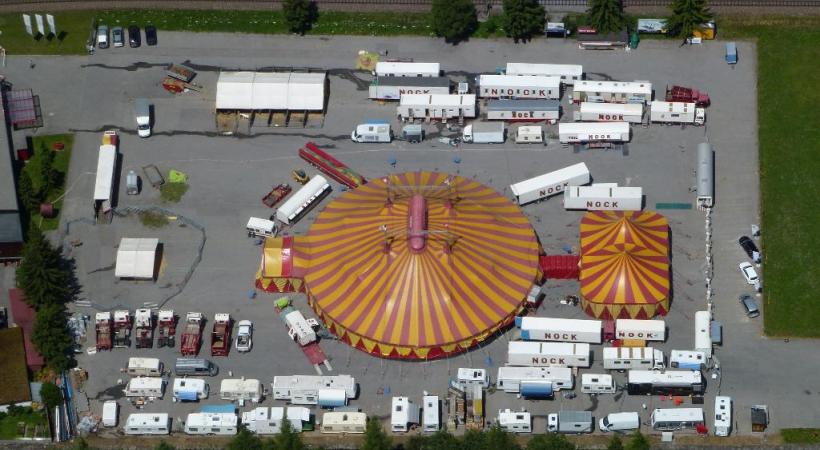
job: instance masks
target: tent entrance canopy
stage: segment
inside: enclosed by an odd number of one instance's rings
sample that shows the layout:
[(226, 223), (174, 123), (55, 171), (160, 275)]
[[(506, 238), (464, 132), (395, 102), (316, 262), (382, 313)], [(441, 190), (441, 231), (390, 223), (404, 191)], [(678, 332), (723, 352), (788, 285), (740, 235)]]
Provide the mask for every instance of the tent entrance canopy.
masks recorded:
[(326, 91), (326, 73), (276, 72), (272, 73), (260, 72), (221, 72), (217, 81), (216, 110), (274, 110), (319, 111), (324, 110)]
[(120, 245), (117, 254), (115, 270), (115, 277), (120, 278), (147, 279), (152, 279), (154, 275), (157, 253), (159, 242), (157, 238), (121, 238)]

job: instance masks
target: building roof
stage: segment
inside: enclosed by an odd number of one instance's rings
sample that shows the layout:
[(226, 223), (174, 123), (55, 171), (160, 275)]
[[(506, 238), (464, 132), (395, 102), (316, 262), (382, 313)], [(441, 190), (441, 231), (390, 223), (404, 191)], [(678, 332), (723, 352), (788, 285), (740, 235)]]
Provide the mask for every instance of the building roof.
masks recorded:
[[(0, 116), (3, 120), (0, 126), (0, 243), (23, 242), (23, 232), (19, 212), (13, 165), (13, 145), (9, 139), (8, 124), (5, 119), (5, 113), (2, 98), (0, 98)], [(3, 92), (2, 96), (7, 95)]]
[(150, 279), (154, 277), (156, 261), (156, 254), (159, 243), (158, 238), (122, 238), (117, 253), (115, 272), (115, 276), (119, 278), (127, 278)]
[(19, 128), (26, 128), (42, 126), (42, 118), (40, 114), (39, 103), (38, 97), (34, 95), (32, 89), (17, 90), (9, 91), (6, 100), (8, 106), (9, 120), (12, 125)]
[(9, 289), (9, 298), (12, 320), (16, 325), (22, 329), (24, 339), (26, 362), (28, 366), (33, 371), (40, 370), (45, 364), (44, 359), (31, 341), (35, 316), (35, 311), (25, 301), (25, 295), (21, 289)]
[(0, 354), (0, 383), (3, 387), (0, 391), (0, 405), (31, 401), (31, 390), (29, 385), (22, 328), (17, 327), (0, 330), (0, 345), (4, 349)]

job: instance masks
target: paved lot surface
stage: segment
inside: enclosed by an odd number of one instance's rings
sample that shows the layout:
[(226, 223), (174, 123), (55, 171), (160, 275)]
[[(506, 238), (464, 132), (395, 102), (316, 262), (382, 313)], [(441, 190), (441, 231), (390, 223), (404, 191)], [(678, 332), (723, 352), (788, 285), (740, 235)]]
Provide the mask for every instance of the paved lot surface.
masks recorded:
[[(712, 414), (713, 398), (718, 392), (735, 398), (736, 430), (749, 435), (749, 405), (769, 404), (774, 428), (817, 425), (820, 416), (813, 400), (820, 392), (814, 381), (820, 365), (815, 341), (773, 341), (761, 336), (762, 320), (744, 318), (736, 295), (749, 291), (736, 268), (744, 256), (735, 239), (758, 219), (757, 148), (754, 48), (740, 42), (741, 62), (733, 70), (724, 63), (721, 43), (680, 48), (675, 44), (647, 41), (635, 52), (581, 52), (570, 42), (551, 42), (519, 47), (505, 41), (473, 41), (454, 47), (429, 39), (247, 37), (238, 35), (163, 33), (159, 48), (102, 50), (90, 57), (35, 58), (36, 68), (30, 69), (26, 58), (8, 57), (7, 77), (18, 87), (31, 87), (40, 95), (46, 125), (41, 134), (74, 130), (77, 134), (63, 221), (73, 221), (68, 237), (86, 242), (70, 252), (77, 260), (84, 298), (103, 309), (160, 302), (180, 286), (183, 291), (167, 304), (178, 312), (231, 313), (236, 320), (251, 319), (256, 323), (252, 353), (215, 359), (223, 371), (210, 381), (213, 392), (229, 373), (270, 382), (273, 376), (314, 372), (272, 312), (273, 296), (264, 294), (248, 299), (261, 251), (243, 232), (248, 217), (271, 214), (259, 200), (271, 185), (290, 180), (290, 170), (306, 166), (296, 155), (297, 148), (310, 138), (369, 178), (390, 171), (441, 170), (472, 177), (509, 195), (508, 184), (580, 161), (586, 162), (596, 181), (643, 187), (649, 210), (658, 202), (694, 202), (695, 145), (708, 139), (716, 150), (717, 206), (714, 213), (715, 315), (724, 325), (724, 345), (715, 351), (721, 363), (722, 379), (708, 377), (707, 416)], [(367, 74), (351, 72), (358, 49), (387, 50), (391, 57), (411, 57), (418, 61), (439, 61), (455, 81), (502, 66), (508, 61), (582, 63), (590, 79), (649, 80), (660, 93), (668, 82), (705, 88), (713, 98), (705, 127), (634, 127), (628, 153), (590, 151), (576, 153), (553, 142), (546, 147), (467, 145), (458, 152), (434, 140), (440, 133), (431, 126), (432, 139), (415, 147), (397, 143), (369, 146), (349, 142), (349, 131), (364, 118), (395, 118), (395, 106), (374, 104), (366, 99)], [(321, 67), (330, 70), (330, 103), (323, 127), (307, 129), (255, 128), (248, 134), (230, 137), (216, 135), (213, 111), (215, 83), (220, 70), (290, 67)], [(121, 176), (148, 163), (188, 173), (191, 187), (180, 204), (164, 206), (204, 227), (206, 239), (202, 259), (187, 284), (181, 284), (195, 257), (201, 234), (176, 222), (159, 231), (145, 229), (133, 218), (116, 218), (112, 224), (92, 226), (80, 219), (91, 217), (91, 193), (101, 130), (120, 129)], [(497, 367), (506, 360), (507, 332), (472, 352), (446, 360), (421, 363), (380, 360), (328, 339), (322, 342), (336, 372), (355, 376), (362, 392), (354, 404), (369, 413), (388, 418), (390, 395), (408, 395), (420, 401), (423, 390), (441, 395), (458, 367), (488, 367), (494, 379)], [(691, 349), (694, 343), (694, 312), (705, 309), (704, 264), (704, 215), (696, 210), (664, 210), (672, 230), (673, 303), (667, 319), (669, 338), (662, 349)], [(561, 409), (593, 409), (596, 418), (615, 411), (639, 411), (646, 422), (653, 407), (672, 406), (658, 397), (631, 397), (624, 394), (528, 402), (509, 394), (494, 393), (485, 405), (490, 420), (500, 408), (525, 408), (536, 415), (534, 430), (545, 430), (545, 414)], [(91, 373), (86, 389), (94, 411), (101, 411), (101, 400), (122, 397), (117, 382), (129, 356), (157, 356), (170, 366), (179, 349), (131, 349), (79, 356), (79, 363)], [(160, 237), (165, 246), (165, 262), (157, 283), (114, 281), (111, 268), (120, 236)], [(566, 245), (577, 246), (580, 212), (566, 212), (557, 198), (524, 207), (548, 253), (558, 253)], [(182, 61), (197, 69), (204, 92), (173, 97), (161, 89), (162, 65)], [(558, 299), (579, 289), (576, 282), (548, 282), (539, 315), (584, 318), (580, 309), (558, 304)], [(148, 97), (156, 108), (154, 137), (138, 139), (132, 114), (133, 98)], [(126, 196), (120, 186), (119, 207), (161, 205), (158, 192), (146, 187), (140, 196)], [(145, 411), (169, 412), (178, 419), (199, 406), (172, 404), (169, 395), (145, 407)], [(321, 206), (302, 219), (293, 230), (298, 234), (306, 231)], [(596, 346), (592, 372), (601, 371), (601, 348)], [(298, 308), (312, 316), (301, 295), (293, 297)], [(388, 164), (390, 157), (398, 160), (395, 169)], [(207, 403), (219, 403), (214, 394)]]

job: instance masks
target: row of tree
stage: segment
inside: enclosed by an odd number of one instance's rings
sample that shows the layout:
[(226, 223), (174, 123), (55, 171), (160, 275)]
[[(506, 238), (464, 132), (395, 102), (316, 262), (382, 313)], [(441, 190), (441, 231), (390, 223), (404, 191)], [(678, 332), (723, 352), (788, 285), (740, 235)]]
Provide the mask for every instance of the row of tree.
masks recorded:
[[(448, 42), (457, 43), (470, 37), (478, 28), (478, 16), (474, 0), (432, 0), (431, 25), (433, 31)], [(533, 36), (543, 33), (546, 16), (545, 10), (537, 0), (503, 0), (503, 10), (500, 22), (506, 35), (517, 42), (530, 40)], [(672, 15), (667, 24), (668, 33), (673, 36), (689, 37), (697, 26), (711, 19), (712, 16), (708, 8), (708, 0), (674, 0), (670, 6)], [(586, 21), (600, 33), (608, 33), (622, 30), (627, 26), (622, 0), (590, 0)], [(303, 34), (309, 30), (318, 17), (318, 10), (315, 3), (310, 0), (284, 0), (283, 7), (286, 22), (292, 32)]]
[(23, 208), (30, 214), (34, 214), (38, 212), (41, 203), (47, 201), (47, 195), (54, 187), (59, 186), (62, 182), (62, 173), (56, 169), (54, 163), (56, 156), (54, 152), (44, 142), (40, 149), (36, 149), (38, 162), (36, 175), (40, 185), (35, 185), (31, 175), (27, 170), (21, 170), (18, 182), (18, 191)]

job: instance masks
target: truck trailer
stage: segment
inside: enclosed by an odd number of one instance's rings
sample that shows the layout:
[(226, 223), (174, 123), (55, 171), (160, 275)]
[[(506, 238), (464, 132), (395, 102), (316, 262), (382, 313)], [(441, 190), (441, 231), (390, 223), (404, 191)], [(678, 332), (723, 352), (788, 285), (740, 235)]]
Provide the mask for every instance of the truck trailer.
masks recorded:
[(662, 342), (666, 340), (666, 328), (664, 320), (651, 320), (629, 319), (615, 319), (615, 338), (620, 340), (627, 339), (635, 339), (647, 341), (658, 341)]
[(535, 342), (511, 341), (508, 345), (508, 365), (542, 367), (550, 366), (563, 367), (590, 367), (591, 362), (590, 353), (590, 345), (587, 343)]
[(515, 326), (521, 329), (521, 339), (526, 340), (551, 341), (566, 342), (582, 342), (598, 344), (602, 342), (601, 336), (602, 322), (598, 320), (586, 320), (557, 318), (535, 317), (528, 316), (524, 317), (519, 316), (515, 318)]
[(494, 143), (504, 143), (505, 139), (505, 128), (504, 123), (498, 122), (473, 122), (464, 127), (463, 132), (463, 141), (467, 143), (485, 144)]
[(316, 175), (296, 192), (287, 199), (276, 211), (276, 219), (287, 225), (291, 225), (297, 221), (313, 207), (317, 204), (329, 193), (331, 189), (330, 185), (325, 178), (320, 175)]
[(365, 178), (355, 171), (320, 148), (314, 142), (307, 142), (298, 152), (300, 157), (321, 171), (332, 179), (352, 189), (364, 184), (367, 182)]
[(564, 207), (568, 210), (606, 210), (629, 211), (638, 211), (642, 209), (643, 205), (643, 196), (641, 187), (631, 187), (605, 186), (593, 184), (592, 186), (572, 186), (564, 190)]
[(584, 78), (583, 65), (555, 64), (514, 63), (507, 63), (505, 71), (507, 75), (526, 76), (548, 76), (559, 77), (562, 83), (571, 85)]
[(402, 95), (397, 110), (397, 117), (403, 121), (419, 119), (426, 120), (439, 120), (446, 121), (450, 119), (476, 118), (476, 94), (434, 95), (428, 95)]
[(393, 76), (380, 76), (375, 79), (369, 87), (369, 98), (375, 100), (399, 100), (402, 95), (450, 95), (451, 81), (446, 77), (415, 77)]
[(523, 77), (511, 75), (481, 75), (477, 76), (478, 92), (479, 98), (505, 98), (528, 99), (551, 99), (556, 100), (560, 98), (561, 92), (560, 88), (561, 84), (559, 77), (540, 76), (531, 76)]
[(379, 77), (439, 77), (441, 74), (441, 68), (439, 63), (407, 62), (402, 62), (380, 61), (376, 65), (373, 75)]
[(630, 126), (628, 122), (563, 122), (558, 124), (559, 141), (562, 143), (624, 143), (630, 141)]
[(584, 185), (590, 182), (590, 173), (585, 163), (582, 162), (511, 185), (510, 188), (518, 203), (522, 205), (548, 197), (562, 192), (570, 186)]
[(639, 103), (611, 103), (589, 102), (582, 102), (573, 117), (575, 121), (602, 122), (618, 122), (641, 123), (643, 119), (643, 104)]
[(652, 99), (653, 92), (652, 84), (647, 81), (640, 81), (628, 82), (614, 81), (582, 80), (575, 82), (573, 87), (572, 98), (573, 103), (590, 102), (625, 103), (639, 103), (648, 104)]
[(672, 102), (652, 101), (650, 107), (650, 121), (656, 123), (662, 123), (670, 125), (675, 124), (686, 124), (703, 125), (705, 122), (705, 109), (697, 107), (695, 103)]
[(547, 99), (492, 99), (487, 102), (486, 111), (486, 120), (500, 120), (521, 122), (534, 121), (545, 121), (551, 124), (556, 123), (560, 117), (560, 101)]

